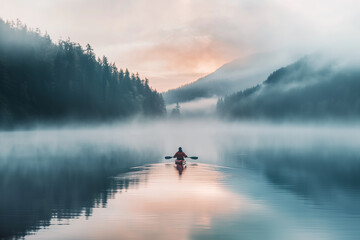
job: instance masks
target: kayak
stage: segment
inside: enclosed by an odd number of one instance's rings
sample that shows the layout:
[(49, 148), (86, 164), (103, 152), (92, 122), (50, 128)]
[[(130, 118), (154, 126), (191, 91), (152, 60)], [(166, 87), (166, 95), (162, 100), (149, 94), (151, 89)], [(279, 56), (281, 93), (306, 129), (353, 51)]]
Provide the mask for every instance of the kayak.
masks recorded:
[(186, 160), (175, 160), (175, 163), (176, 165), (180, 165), (185, 166), (186, 164)]
[(175, 160), (175, 167), (179, 173), (179, 175), (182, 175), (183, 172), (186, 168), (186, 160)]

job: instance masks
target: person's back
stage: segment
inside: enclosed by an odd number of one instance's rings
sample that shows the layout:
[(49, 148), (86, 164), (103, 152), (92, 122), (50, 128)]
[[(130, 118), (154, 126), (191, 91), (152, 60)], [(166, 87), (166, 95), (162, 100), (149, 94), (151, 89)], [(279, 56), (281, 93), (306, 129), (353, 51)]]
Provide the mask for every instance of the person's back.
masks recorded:
[(185, 156), (186, 157), (188, 156), (183, 152), (181, 147), (179, 147), (179, 151), (178, 152), (174, 154), (173, 158), (177, 158), (177, 160), (184, 160)]

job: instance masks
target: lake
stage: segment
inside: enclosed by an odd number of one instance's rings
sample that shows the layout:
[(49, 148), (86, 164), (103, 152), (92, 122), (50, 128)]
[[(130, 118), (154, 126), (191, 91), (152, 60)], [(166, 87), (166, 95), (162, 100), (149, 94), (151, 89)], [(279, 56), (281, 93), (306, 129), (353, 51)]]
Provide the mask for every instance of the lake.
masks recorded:
[[(360, 232), (360, 127), (356, 125), (347, 126), (325, 125), (285, 125), (237, 123), (197, 120), (121, 123), (109, 126), (48, 128), (0, 133), (0, 239), (171, 239), (351, 239), (358, 239)], [(198, 160), (188, 159), (186, 169), (175, 168), (173, 160), (165, 160), (164, 156), (174, 154), (180, 145), (189, 156), (199, 156)]]

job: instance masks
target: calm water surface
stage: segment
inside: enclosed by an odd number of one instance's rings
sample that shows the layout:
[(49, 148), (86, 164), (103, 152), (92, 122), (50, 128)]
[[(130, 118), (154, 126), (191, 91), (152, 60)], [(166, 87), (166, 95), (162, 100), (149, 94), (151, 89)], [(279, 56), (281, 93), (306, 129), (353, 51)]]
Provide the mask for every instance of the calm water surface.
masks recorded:
[[(186, 125), (180, 125), (183, 135), (177, 139), (171, 138), (178, 130), (178, 124), (168, 126), (154, 124), (144, 127), (133, 126), (80, 130), (70, 129), (1, 133), (0, 190), (0, 238), (5, 239), (23, 238), (28, 239), (246, 239), (358, 239), (360, 232), (360, 156), (358, 128), (335, 129), (302, 127), (227, 126), (215, 124), (206, 126), (200, 123), (191, 129)], [(198, 155), (200, 160), (188, 160), (186, 168), (181, 171), (174, 166), (172, 160), (163, 160), (163, 156), (172, 154), (180, 144), (189, 155)]]

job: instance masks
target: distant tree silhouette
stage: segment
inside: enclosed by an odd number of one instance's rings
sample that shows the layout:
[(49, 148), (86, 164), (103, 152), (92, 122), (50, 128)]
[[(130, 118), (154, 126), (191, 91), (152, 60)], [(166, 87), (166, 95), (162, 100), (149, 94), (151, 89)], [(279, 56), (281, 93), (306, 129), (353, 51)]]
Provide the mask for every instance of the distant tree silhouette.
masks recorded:
[(20, 22), (5, 22), (0, 19), (0, 126), (5, 126), (13, 124), (31, 122), (40, 120), (49, 121), (56, 121), (68, 119), (83, 120), (102, 120), (129, 117), (139, 113), (145, 116), (162, 116), (165, 112), (165, 104), (161, 94), (149, 87), (148, 80), (141, 80), (139, 76), (117, 68), (114, 63), (110, 63), (106, 57), (96, 58), (92, 48), (88, 43), (84, 50), (80, 45), (69, 40), (60, 40), (57, 44), (53, 43), (48, 34), (41, 35), (40, 30), (34, 31), (30, 30)]
[(177, 117), (175, 118), (180, 117), (180, 107), (179, 103), (176, 103), (176, 104), (175, 108), (172, 109), (171, 114), (172, 117)]
[(217, 107), (217, 112), (220, 116), (245, 119), (249, 118), (254, 119), (288, 119), (292, 120), (301, 119), (356, 119), (360, 118), (360, 96), (359, 92), (360, 86), (360, 72), (359, 68), (350, 66), (337, 67), (334, 61), (326, 60), (318, 60), (319, 56), (314, 55), (303, 58), (296, 62), (286, 67), (281, 68), (272, 73), (263, 84), (230, 95), (218, 100)]

